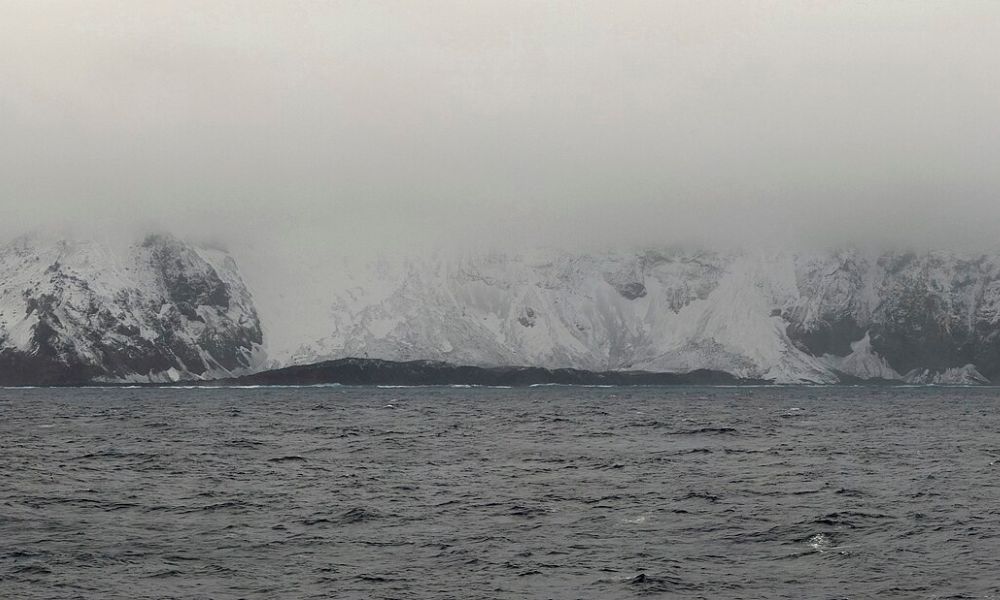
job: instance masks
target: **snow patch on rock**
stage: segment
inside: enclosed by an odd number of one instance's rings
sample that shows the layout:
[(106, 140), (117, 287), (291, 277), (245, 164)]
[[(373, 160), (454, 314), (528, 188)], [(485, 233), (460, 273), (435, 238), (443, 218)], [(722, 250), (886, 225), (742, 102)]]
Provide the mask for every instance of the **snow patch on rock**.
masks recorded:
[(865, 336), (860, 340), (851, 344), (851, 353), (843, 358), (829, 353), (822, 357), (823, 361), (834, 370), (864, 380), (885, 380), (889, 381), (902, 380), (902, 376), (893, 369), (884, 358), (872, 349), (870, 334), (866, 332)]
[(906, 374), (903, 378), (906, 383), (922, 385), (985, 385), (991, 382), (979, 372), (974, 365), (968, 364), (961, 367), (951, 368), (938, 372), (927, 369), (916, 369)]

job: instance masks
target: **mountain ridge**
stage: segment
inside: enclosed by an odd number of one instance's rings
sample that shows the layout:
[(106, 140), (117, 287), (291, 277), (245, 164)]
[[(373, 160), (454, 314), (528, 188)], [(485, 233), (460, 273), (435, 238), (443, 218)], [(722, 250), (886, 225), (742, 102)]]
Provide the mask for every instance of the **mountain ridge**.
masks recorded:
[[(453, 369), (572, 371), (576, 379), (611, 373), (679, 374), (722, 373), (733, 381), (823, 384), (865, 381), (922, 384), (986, 384), (1000, 380), (1000, 254), (944, 252), (879, 252), (854, 249), (804, 252), (654, 248), (633, 252), (575, 253), (552, 249), (446, 257), (419, 256), (355, 263), (335, 277), (317, 267), (271, 301), (284, 310), (285, 321), (257, 314), (257, 296), (271, 293), (265, 271), (252, 292), (233, 256), (218, 247), (199, 246), (160, 233), (129, 242), (109, 243), (25, 236), (0, 247), (0, 384), (75, 383), (158, 383), (174, 381), (225, 380), (277, 368), (311, 365), (339, 360), (381, 360), (387, 377), (397, 376), (389, 363), (417, 364), (426, 371), (439, 362)], [(295, 331), (302, 344), (298, 352), (276, 352), (265, 331)], [(329, 307), (317, 313), (300, 314), (306, 288), (315, 295), (312, 304)]]
[(532, 365), (547, 368), (684, 372), (699, 369), (723, 371), (743, 379), (764, 379), (780, 383), (834, 383), (848, 379), (882, 379), (919, 383), (983, 383), (1000, 377), (1000, 255), (972, 255), (950, 252), (884, 253), (853, 250), (802, 252), (722, 252), (657, 249), (633, 253), (577, 254), (551, 250), (540, 254), (493, 254), (446, 260), (375, 261), (349, 274), (331, 296), (327, 335), (300, 349), (287, 360), (295, 365), (354, 356), (400, 361), (425, 359), (480, 366)]

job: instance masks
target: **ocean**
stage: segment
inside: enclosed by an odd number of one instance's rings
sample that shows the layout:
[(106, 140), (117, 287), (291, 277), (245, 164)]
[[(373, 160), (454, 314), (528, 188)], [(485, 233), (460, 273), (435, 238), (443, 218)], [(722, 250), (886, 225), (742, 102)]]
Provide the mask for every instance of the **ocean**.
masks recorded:
[(1000, 598), (1000, 389), (893, 387), (695, 387), (595, 388), (554, 386), (518, 389), (337, 387), (229, 389), (142, 388), (0, 389), (0, 599), (451, 598), (457, 599), (696, 598)]

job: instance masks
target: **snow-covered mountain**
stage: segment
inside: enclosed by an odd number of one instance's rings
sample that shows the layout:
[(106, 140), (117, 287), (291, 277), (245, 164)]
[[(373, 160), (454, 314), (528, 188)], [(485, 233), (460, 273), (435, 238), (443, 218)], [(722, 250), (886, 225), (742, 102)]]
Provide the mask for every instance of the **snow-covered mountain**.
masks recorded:
[(124, 244), (49, 239), (39, 236), (25, 236), (0, 247), (0, 384), (74, 383), (95, 380), (143, 382), (203, 378), (240, 373), (255, 368), (260, 361), (262, 333), (252, 298), (241, 278), (234, 259), (221, 250), (193, 246), (166, 235), (152, 235), (136, 243)]
[(1000, 380), (1000, 256), (967, 256), (953, 253), (777, 252), (710, 252), (673, 249), (591, 255), (553, 251), (446, 259), (379, 260), (350, 271), (330, 289), (330, 310), (313, 325), (329, 333), (295, 351), (286, 361), (298, 364), (352, 356), (396, 360), (427, 359), (482, 366), (519, 365), (596, 370), (627, 369), (678, 372), (707, 369), (778, 382), (830, 382), (879, 379), (929, 383), (980, 383)]
[(153, 235), (135, 243), (53, 240), (30, 235), (0, 247), (0, 384), (203, 379), (247, 373), (268, 367), (352, 357), (393, 360), (434, 360), (473, 366), (527, 366), (597, 371), (636, 370), (678, 373), (705, 370), (784, 383), (889, 380), (917, 383), (1000, 383), (1000, 255), (965, 255), (957, 253), (779, 252), (721, 252), (669, 249), (594, 254), (547, 251), (356, 262), (318, 255), (298, 269), (281, 261), (251, 263), (252, 296), (232, 256), (221, 250), (187, 244), (167, 235)]

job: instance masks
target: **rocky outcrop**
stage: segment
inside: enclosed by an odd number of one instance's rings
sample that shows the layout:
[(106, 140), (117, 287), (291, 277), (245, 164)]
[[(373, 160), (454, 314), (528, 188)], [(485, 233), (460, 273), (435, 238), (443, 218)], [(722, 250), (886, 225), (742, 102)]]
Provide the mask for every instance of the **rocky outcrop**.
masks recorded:
[(192, 246), (167, 235), (154, 235), (138, 243), (119, 246), (91, 241), (47, 240), (32, 236), (23, 237), (0, 249), (0, 384), (70, 384), (103, 381), (145, 382), (208, 378), (246, 372), (258, 363), (263, 342), (260, 325), (251, 296), (241, 280), (235, 261), (223, 251)]
[(903, 253), (864, 256), (857, 252), (846, 252), (810, 262), (810, 268), (800, 270), (802, 293), (791, 312), (790, 336), (813, 352), (823, 351), (836, 355), (847, 355), (843, 343), (863, 336), (867, 347), (865, 352), (884, 361), (891, 371), (883, 370), (886, 376), (917, 383), (981, 383), (1000, 379), (1000, 256), (969, 256), (940, 252), (919, 254)]

